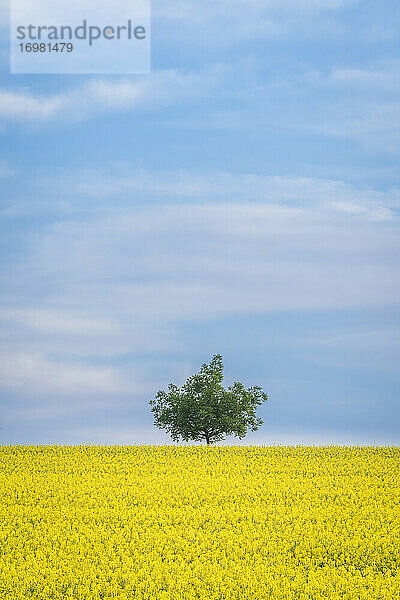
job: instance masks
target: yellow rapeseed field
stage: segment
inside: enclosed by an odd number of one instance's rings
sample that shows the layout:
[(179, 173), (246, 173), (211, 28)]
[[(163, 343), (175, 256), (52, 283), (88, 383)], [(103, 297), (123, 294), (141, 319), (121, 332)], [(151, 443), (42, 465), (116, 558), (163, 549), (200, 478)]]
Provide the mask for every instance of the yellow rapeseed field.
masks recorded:
[(110, 446), (0, 446), (0, 499), (1, 521), (0, 552), (0, 598), (5, 600), (48, 599), (239, 600), (243, 599), (332, 600), (394, 600), (400, 598), (400, 449), (396, 447), (248, 447)]

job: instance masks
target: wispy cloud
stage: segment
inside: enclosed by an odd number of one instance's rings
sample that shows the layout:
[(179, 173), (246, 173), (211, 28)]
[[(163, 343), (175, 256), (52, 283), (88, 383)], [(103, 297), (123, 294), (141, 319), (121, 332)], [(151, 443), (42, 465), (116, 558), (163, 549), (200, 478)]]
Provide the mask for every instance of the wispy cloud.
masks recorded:
[(116, 333), (114, 323), (101, 319), (97, 319), (90, 316), (85, 318), (82, 316), (65, 313), (55, 310), (49, 310), (45, 311), (41, 310), (5, 309), (0, 314), (0, 319), (6, 321), (12, 321), (17, 325), (30, 328), (33, 331), (39, 331), (43, 333), (62, 335), (73, 335), (78, 334), (87, 336), (112, 333)]
[(399, 78), (398, 73), (400, 65), (398, 61), (391, 61), (379, 64), (376, 68), (372, 68), (340, 67), (333, 69), (330, 75), (328, 76), (327, 81), (333, 84), (356, 88), (366, 88), (371, 90), (376, 94), (386, 93), (390, 91), (399, 93)]
[(5, 353), (9, 352), (18, 354), (22, 351), (29, 353), (40, 351), (43, 355), (56, 357), (60, 360), (70, 361), (75, 359), (84, 363), (94, 357), (108, 360), (113, 356), (131, 353), (162, 353), (173, 347), (179, 348), (181, 343), (172, 327), (166, 323), (155, 323), (151, 320), (131, 317), (127, 319), (122, 315), (105, 309), (100, 304), (96, 309), (92, 304), (75, 306), (67, 305), (62, 308), (49, 305), (48, 299), (38, 305), (29, 302), (17, 308), (4, 305), (0, 308), (0, 321), (2, 332), (0, 347)]
[[(139, 172), (128, 177), (128, 167), (92, 175), (84, 186), (81, 173), (65, 175), (58, 183), (68, 198), (69, 209), (52, 203), (53, 219), (37, 232), (32, 231), (24, 241), (24, 252), (7, 257), (2, 279), (4, 283), (0, 316), (3, 332), (0, 347), (0, 372), (3, 395), (19, 399), (15, 406), (5, 403), (3, 422), (50, 419), (59, 416), (97, 410), (104, 414), (107, 403), (132, 397), (134, 402), (142, 402), (166, 383), (163, 377), (165, 361), (155, 357), (185, 353), (185, 343), (178, 331), (185, 324), (213, 319), (291, 311), (327, 311), (389, 307), (399, 302), (398, 225), (393, 194), (360, 188), (333, 181), (220, 173), (208, 174)], [(127, 357), (148, 355), (145, 371), (124, 367)], [(94, 212), (92, 200), (85, 209), (82, 198), (96, 199)], [(109, 185), (104, 199), (102, 176)], [(39, 281), (43, 282), (39, 298), (36, 292)], [(146, 195), (159, 200), (146, 204)], [(75, 199), (80, 201), (80, 210), (74, 210)], [(4, 218), (14, 220), (12, 211)], [(308, 351), (310, 361), (316, 353)]]
[[(36, 94), (27, 89), (4, 89), (0, 91), (0, 119), (4, 126), (17, 123), (39, 126), (76, 122), (116, 113), (132, 113), (138, 116), (153, 112), (164, 126), (195, 131), (199, 129), (232, 132), (254, 132), (257, 136), (275, 134), (295, 136), (300, 139), (304, 136), (351, 139), (369, 150), (379, 150), (392, 155), (398, 153), (400, 144), (400, 130), (398, 64), (395, 60), (381, 61), (360, 65), (349, 64), (335, 65), (326, 71), (312, 69), (306, 64), (289, 73), (266, 74), (261, 60), (240, 61), (228, 66), (216, 64), (197, 70), (169, 70), (157, 71), (148, 76), (108, 79), (94, 79), (56, 93)], [(175, 110), (189, 106), (191, 111)]]
[[(37, 277), (45, 277), (48, 302), (59, 308), (73, 306), (87, 312), (101, 300), (102, 307), (139, 319), (155, 314), (170, 318), (201, 318), (238, 312), (298, 309), (338, 308), (392, 304), (398, 300), (396, 254), (398, 248), (397, 219), (390, 206), (391, 194), (360, 190), (340, 183), (286, 178), (230, 177), (226, 174), (201, 180), (185, 176), (177, 190), (183, 200), (138, 207), (128, 206), (137, 190), (136, 183), (122, 185), (124, 200), (113, 207), (96, 205), (96, 213), (60, 214), (60, 220), (32, 240), (26, 261), (13, 266), (8, 278), (10, 294), (16, 293), (22, 280), (26, 292), (33, 291)], [(139, 196), (146, 185), (171, 197), (174, 189), (173, 177), (162, 187), (162, 176), (156, 174), (151, 178), (144, 177), (139, 187)]]
[(25, 89), (4, 89), (0, 91), (0, 119), (10, 120), (40, 124), (56, 120), (74, 120), (79, 121), (96, 115), (101, 112), (151, 109), (184, 103), (209, 94), (224, 78), (231, 70), (217, 65), (200, 72), (179, 72), (175, 70), (167, 70), (154, 73), (150, 76), (138, 76), (127, 79), (95, 79), (87, 81), (79, 87), (71, 88), (55, 94), (46, 94), (36, 95)]
[(18, 354), (8, 353), (0, 355), (0, 375), (2, 389), (20, 392), (24, 394), (35, 395), (45, 392), (47, 394), (79, 395), (96, 394), (109, 395), (127, 392), (127, 385), (118, 378), (112, 368), (93, 367), (77, 363), (53, 360), (39, 354)]
[(277, 205), (291, 208), (304, 206), (307, 210), (326, 211), (332, 214), (353, 215), (369, 220), (388, 221), (395, 219), (394, 209), (400, 208), (400, 190), (380, 191), (374, 189), (352, 185), (342, 181), (318, 178), (269, 175), (259, 175), (244, 173), (214, 172), (206, 175), (184, 171), (154, 172), (133, 168), (129, 165), (120, 165), (100, 171), (96, 170), (87, 170), (76, 173), (59, 173), (56, 182), (46, 181), (53, 192), (62, 193), (70, 200), (69, 211), (74, 206), (74, 198), (78, 200), (82, 209), (84, 200), (96, 200), (97, 210), (111, 198), (125, 206), (127, 202), (148, 197), (160, 202), (192, 201), (209, 204), (210, 200), (215, 204), (226, 201), (243, 204), (244, 200), (263, 205)]
[[(2, 399), (0, 409), (0, 423), (10, 426), (16, 423), (37, 422), (45, 422), (69, 418), (86, 420), (87, 415), (101, 415), (105, 419), (110, 412), (139, 408), (143, 395), (150, 397), (154, 392), (154, 381), (145, 380), (139, 369), (135, 369), (135, 373), (127, 373), (120, 367), (105, 365), (93, 365), (86, 357), (80, 360), (76, 356), (72, 358), (61, 355), (63, 350), (60, 346), (61, 337), (58, 338), (58, 347), (55, 342), (52, 348), (58, 350), (58, 357), (50, 353), (40, 352), (39, 348), (45, 346), (42, 341), (45, 335), (42, 331), (42, 337), (37, 337), (31, 351), (27, 351), (22, 342), (20, 350), (1, 345), (0, 356), (0, 395)], [(75, 348), (80, 343), (77, 339)]]

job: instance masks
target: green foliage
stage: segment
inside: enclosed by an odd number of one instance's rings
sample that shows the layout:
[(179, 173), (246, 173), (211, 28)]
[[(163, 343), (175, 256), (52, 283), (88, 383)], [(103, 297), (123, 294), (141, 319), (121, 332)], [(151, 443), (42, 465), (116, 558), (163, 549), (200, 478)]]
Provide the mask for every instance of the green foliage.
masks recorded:
[(213, 356), (211, 363), (202, 365), (199, 373), (188, 378), (184, 385), (180, 388), (173, 384), (169, 384), (167, 392), (160, 390), (154, 399), (150, 400), (151, 409), (154, 415), (155, 425), (167, 431), (174, 441), (185, 440), (201, 441), (205, 439), (208, 444), (220, 441), (227, 435), (233, 435), (241, 439), (246, 435), (248, 429), (257, 430), (263, 422), (261, 418), (256, 416), (256, 408), (268, 399), (267, 395), (257, 385), (246, 390), (242, 383), (236, 382), (225, 390), (222, 385), (223, 379), (223, 369), (222, 356), (218, 354)]

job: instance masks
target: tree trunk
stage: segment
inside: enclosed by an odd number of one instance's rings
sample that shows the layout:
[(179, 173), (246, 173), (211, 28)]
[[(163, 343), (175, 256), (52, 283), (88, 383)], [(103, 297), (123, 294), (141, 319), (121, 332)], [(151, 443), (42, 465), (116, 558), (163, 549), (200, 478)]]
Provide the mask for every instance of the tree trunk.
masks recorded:
[(208, 434), (205, 434), (205, 437), (207, 445), (211, 444), (210, 443), (209, 437)]

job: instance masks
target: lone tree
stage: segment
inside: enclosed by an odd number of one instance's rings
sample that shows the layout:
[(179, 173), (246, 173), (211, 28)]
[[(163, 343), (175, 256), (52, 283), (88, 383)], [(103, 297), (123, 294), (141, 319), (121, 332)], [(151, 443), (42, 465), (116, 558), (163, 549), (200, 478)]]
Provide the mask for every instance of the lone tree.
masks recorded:
[(184, 385), (180, 388), (173, 384), (168, 385), (168, 393), (160, 389), (154, 399), (150, 400), (151, 410), (153, 412), (155, 425), (169, 432), (174, 441), (185, 440), (200, 441), (204, 439), (208, 445), (222, 440), (225, 435), (233, 435), (241, 439), (246, 435), (248, 428), (255, 432), (263, 422), (261, 418), (256, 416), (256, 407), (267, 401), (268, 397), (257, 385), (246, 390), (242, 383), (236, 382), (225, 390), (222, 385), (223, 377), (223, 369), (222, 356), (218, 354), (213, 356), (210, 363), (202, 365), (199, 373), (189, 377)]

